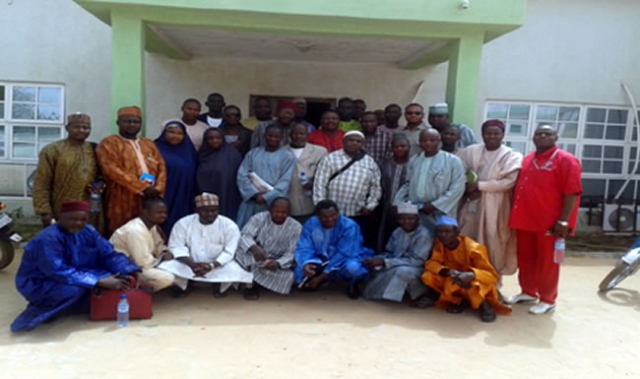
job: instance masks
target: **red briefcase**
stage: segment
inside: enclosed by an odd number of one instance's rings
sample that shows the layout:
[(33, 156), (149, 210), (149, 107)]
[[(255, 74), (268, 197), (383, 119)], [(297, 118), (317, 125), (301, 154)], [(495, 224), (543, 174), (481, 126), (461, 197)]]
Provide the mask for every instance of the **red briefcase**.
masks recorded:
[(152, 316), (152, 301), (153, 287), (146, 285), (142, 285), (137, 289), (135, 289), (135, 277), (129, 277), (131, 282), (131, 289), (126, 291), (116, 290), (109, 290), (100, 288), (96, 288), (91, 292), (90, 317), (90, 321), (105, 321), (117, 319), (117, 305), (121, 298), (121, 294), (125, 294), (129, 305), (129, 319), (150, 319)]

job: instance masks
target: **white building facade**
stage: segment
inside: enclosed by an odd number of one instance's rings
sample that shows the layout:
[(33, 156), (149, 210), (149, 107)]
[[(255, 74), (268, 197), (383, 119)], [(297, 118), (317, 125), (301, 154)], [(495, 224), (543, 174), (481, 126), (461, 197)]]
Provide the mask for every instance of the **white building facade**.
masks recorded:
[[(604, 2), (593, 0), (529, 0), (525, 26), (484, 45), (481, 69), (476, 130), (485, 118), (500, 118), (508, 124), (506, 142), (522, 152), (531, 151), (533, 128), (542, 121), (558, 127), (563, 147), (577, 156), (583, 164), (585, 197), (614, 198), (627, 180), (621, 199), (640, 199), (640, 169), (635, 166), (638, 144), (636, 123), (630, 100), (621, 83), (640, 101), (640, 51), (638, 47), (640, 2), (635, 0)], [(64, 137), (64, 121), (67, 114), (78, 111), (89, 113), (93, 121), (92, 141), (97, 141), (111, 133), (110, 89), (111, 83), (111, 29), (71, 0), (26, 1), (14, 0), (0, 3), (0, 40), (4, 52), (0, 56), (0, 195), (30, 212), (27, 179), (35, 167), (39, 150), (48, 143)], [(179, 116), (181, 101), (192, 96), (204, 100), (208, 93), (221, 92), (229, 104), (237, 104), (247, 116), (250, 95), (334, 98), (345, 96), (364, 99), (372, 110), (392, 103), (405, 105), (414, 100), (425, 105), (443, 101), (446, 85), (447, 63), (415, 70), (403, 70), (389, 63), (337, 63), (288, 60), (286, 56), (276, 61), (256, 59), (247, 56), (195, 57), (185, 62), (147, 53), (145, 57), (146, 83), (146, 135), (152, 139), (158, 136), (162, 120)]]

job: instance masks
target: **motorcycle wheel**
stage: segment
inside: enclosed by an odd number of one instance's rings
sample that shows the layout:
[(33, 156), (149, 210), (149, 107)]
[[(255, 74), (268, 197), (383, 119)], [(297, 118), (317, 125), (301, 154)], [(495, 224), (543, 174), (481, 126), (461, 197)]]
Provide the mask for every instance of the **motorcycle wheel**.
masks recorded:
[(605, 292), (614, 288), (629, 276), (633, 274), (637, 269), (640, 261), (637, 261), (630, 265), (621, 260), (618, 260), (614, 268), (602, 281), (599, 286), (600, 292)]
[(0, 270), (5, 268), (13, 261), (14, 257), (14, 247), (12, 242), (4, 240), (0, 240)]

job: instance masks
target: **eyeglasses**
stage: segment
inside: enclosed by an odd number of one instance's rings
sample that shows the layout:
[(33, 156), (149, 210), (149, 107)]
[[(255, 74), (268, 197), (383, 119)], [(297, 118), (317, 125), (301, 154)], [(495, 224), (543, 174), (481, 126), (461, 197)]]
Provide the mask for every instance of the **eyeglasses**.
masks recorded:
[(412, 112), (408, 111), (404, 113), (407, 115), (415, 115), (417, 116), (422, 115), (422, 112), (416, 111), (417, 112)]

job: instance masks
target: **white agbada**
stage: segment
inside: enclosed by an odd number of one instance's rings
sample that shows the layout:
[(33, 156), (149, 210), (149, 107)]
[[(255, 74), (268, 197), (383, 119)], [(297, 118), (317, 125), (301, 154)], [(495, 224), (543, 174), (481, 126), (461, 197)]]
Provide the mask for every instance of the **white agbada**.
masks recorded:
[(208, 273), (203, 277), (195, 277), (190, 267), (176, 259), (162, 263), (159, 267), (176, 275), (176, 285), (185, 290), (189, 280), (216, 283), (232, 283), (236, 282), (249, 283), (253, 282), (253, 275), (242, 268), (234, 259), (240, 237), (240, 231), (236, 224), (229, 218), (219, 215), (213, 223), (209, 225), (200, 224), (198, 214), (194, 214), (182, 218), (174, 225), (169, 242), (169, 249), (176, 258), (185, 257), (190, 257), (197, 262), (213, 263), (217, 261), (221, 266)]

